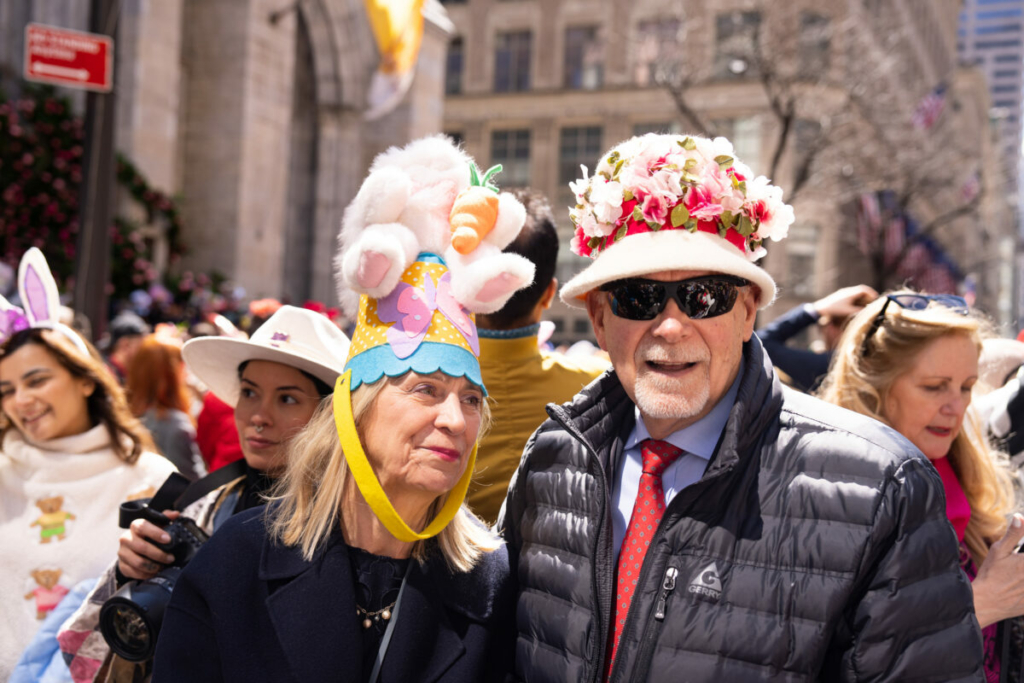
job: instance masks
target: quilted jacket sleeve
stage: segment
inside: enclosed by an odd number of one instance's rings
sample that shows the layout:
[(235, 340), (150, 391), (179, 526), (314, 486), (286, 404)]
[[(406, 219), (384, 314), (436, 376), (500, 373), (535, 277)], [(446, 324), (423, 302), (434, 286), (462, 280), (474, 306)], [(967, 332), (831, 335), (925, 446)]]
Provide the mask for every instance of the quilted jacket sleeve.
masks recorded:
[(874, 531), (861, 564), (861, 596), (849, 609), (847, 625), (850, 629), (849, 645), (841, 654), (842, 681), (984, 681), (981, 633), (974, 614), (972, 591), (965, 574), (959, 568), (957, 539), (946, 518), (942, 483), (936, 471), (921, 458), (903, 461), (886, 484), (875, 519)]

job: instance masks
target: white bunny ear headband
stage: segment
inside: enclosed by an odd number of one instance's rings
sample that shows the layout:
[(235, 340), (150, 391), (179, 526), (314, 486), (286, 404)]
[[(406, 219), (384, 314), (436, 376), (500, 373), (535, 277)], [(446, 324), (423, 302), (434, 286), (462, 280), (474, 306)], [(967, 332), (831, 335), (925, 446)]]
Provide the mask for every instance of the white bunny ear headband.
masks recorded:
[(13, 305), (0, 295), (0, 344), (4, 343), (16, 332), (30, 328), (38, 328), (51, 329), (62, 334), (70, 340), (80, 352), (86, 356), (90, 355), (87, 347), (81, 337), (70, 328), (59, 322), (59, 293), (54, 279), (43, 254), (38, 248), (32, 247), (24, 255), (20, 263), (18, 274), (18, 287), (20, 296), (25, 309)]

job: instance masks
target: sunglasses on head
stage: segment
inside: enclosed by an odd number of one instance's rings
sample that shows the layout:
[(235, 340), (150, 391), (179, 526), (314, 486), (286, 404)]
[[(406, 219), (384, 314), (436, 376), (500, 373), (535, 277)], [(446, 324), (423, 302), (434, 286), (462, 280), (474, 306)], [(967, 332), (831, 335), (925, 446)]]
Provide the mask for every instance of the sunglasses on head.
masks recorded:
[(890, 303), (895, 303), (900, 307), (907, 310), (916, 311), (926, 310), (932, 303), (943, 306), (961, 315), (969, 315), (969, 307), (965, 299), (961, 296), (942, 294), (935, 295), (921, 294), (898, 294), (896, 295), (888, 295), (882, 307), (873, 320), (871, 325), (862, 342), (861, 351), (862, 357), (868, 357), (870, 350), (868, 344), (883, 322), (886, 311)]
[(672, 282), (635, 278), (614, 281), (601, 286), (600, 290), (610, 293), (612, 314), (622, 318), (632, 320), (652, 320), (662, 312), (670, 298), (674, 299), (681, 312), (693, 319), (713, 318), (728, 313), (733, 307), (738, 297), (738, 288), (750, 284), (746, 279), (725, 275), (710, 275)]

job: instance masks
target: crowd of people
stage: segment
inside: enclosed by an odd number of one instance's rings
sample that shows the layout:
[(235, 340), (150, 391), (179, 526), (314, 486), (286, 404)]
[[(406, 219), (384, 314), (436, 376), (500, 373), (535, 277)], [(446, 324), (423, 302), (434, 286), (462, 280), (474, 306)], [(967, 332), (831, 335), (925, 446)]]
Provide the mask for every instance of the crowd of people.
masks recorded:
[[(757, 315), (777, 298), (776, 283), (758, 263), (765, 240), (783, 240), (794, 216), (778, 188), (749, 171), (724, 138), (650, 134), (618, 144), (574, 184), (572, 251), (592, 262), (562, 287), (554, 276), (559, 243), (551, 208), (536, 192), (499, 192), (466, 154), (443, 136), (426, 138), (378, 156), (343, 219), (336, 262), (340, 301), (353, 315), (345, 331), (323, 312), (260, 301), (260, 324), (244, 335), (228, 326), (150, 327), (131, 313), (113, 319), (103, 354), (61, 319), (58, 293), (41, 251), (29, 250), (18, 271), (19, 307), (0, 298), (0, 543), (4, 543), (0, 680), (31, 681), (601, 682), (606, 681), (1020, 681), (1024, 656), (1024, 525), (1018, 467), (1024, 456), (1024, 341), (998, 339), (984, 315), (957, 295), (851, 286), (783, 314), (755, 333)], [(570, 358), (543, 348), (541, 319), (557, 295), (589, 316), (600, 354)], [(794, 342), (816, 328), (820, 348)]]

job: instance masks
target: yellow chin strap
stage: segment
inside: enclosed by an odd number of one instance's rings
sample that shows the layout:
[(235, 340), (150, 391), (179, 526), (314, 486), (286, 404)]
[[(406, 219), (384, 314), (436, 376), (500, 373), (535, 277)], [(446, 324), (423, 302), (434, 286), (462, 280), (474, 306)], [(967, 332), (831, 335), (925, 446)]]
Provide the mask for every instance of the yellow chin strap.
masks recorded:
[(451, 492), (441, 510), (423, 531), (418, 533), (408, 526), (392, 505), (375, 474), (365, 454), (356, 429), (351, 400), (351, 369), (338, 378), (333, 397), (333, 409), (336, 427), (346, 461), (360, 491), (376, 516), (396, 539), (405, 542), (413, 542), (430, 538), (441, 532), (458, 512), (465, 498), (475, 465), (478, 446), (474, 445), (464, 473)]

